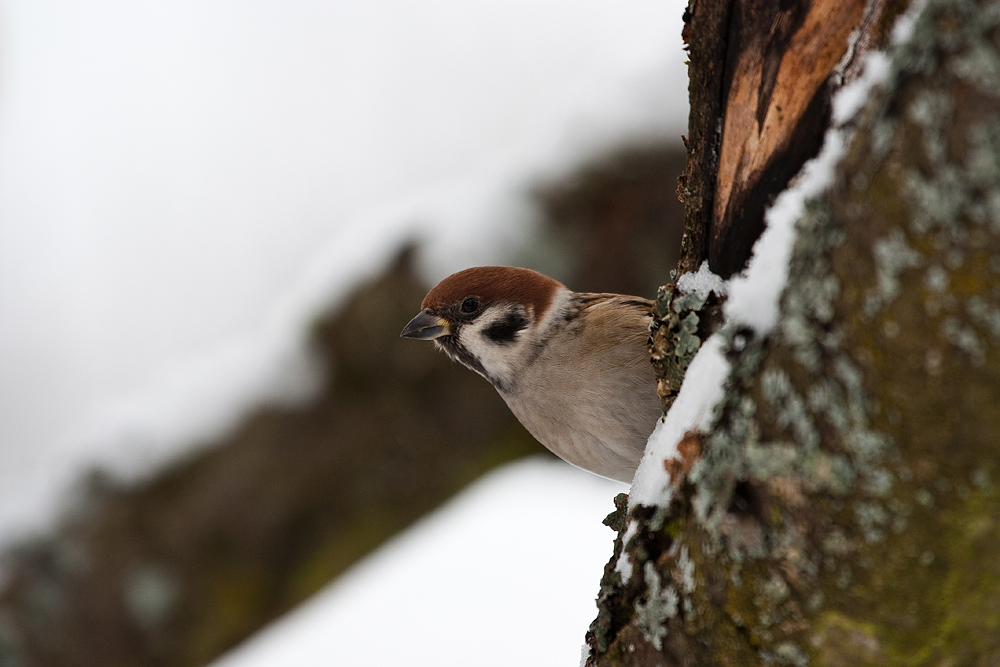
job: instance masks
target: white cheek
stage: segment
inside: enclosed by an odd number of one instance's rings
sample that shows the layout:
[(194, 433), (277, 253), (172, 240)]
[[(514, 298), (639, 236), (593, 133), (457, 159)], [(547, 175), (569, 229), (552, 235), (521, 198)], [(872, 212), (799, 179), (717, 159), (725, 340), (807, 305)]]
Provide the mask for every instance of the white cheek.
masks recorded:
[[(474, 321), (463, 326), (459, 334), (461, 344), (471, 355), (475, 356), (488, 375), (509, 388), (521, 384), (532, 360), (537, 356), (539, 347), (557, 326), (570, 304), (573, 293), (562, 287), (554, 296), (553, 303), (544, 314), (540, 322), (535, 322), (533, 310), (510, 304), (498, 304), (489, 308)], [(516, 333), (512, 341), (500, 343), (490, 339), (485, 331), (506, 319), (512, 314), (512, 309), (527, 320), (527, 326)]]
[(509, 311), (502, 309), (492, 309), (487, 311), (474, 322), (464, 326), (460, 337), (462, 343), (470, 353), (477, 357), (485, 370), (491, 375), (506, 382), (514, 378), (521, 369), (529, 347), (527, 340), (531, 325), (517, 332), (513, 341), (502, 343), (495, 342), (486, 335), (485, 331), (495, 324), (507, 317)]

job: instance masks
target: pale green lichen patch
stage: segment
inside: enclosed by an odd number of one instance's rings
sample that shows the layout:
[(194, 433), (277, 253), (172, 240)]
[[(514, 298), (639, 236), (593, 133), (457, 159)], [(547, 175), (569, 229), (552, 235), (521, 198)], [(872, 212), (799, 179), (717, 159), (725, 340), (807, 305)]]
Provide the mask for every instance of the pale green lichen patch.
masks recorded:
[(672, 585), (663, 586), (658, 571), (652, 562), (646, 561), (644, 568), (644, 575), (648, 590), (648, 599), (635, 602), (636, 618), (636, 625), (642, 631), (644, 638), (652, 644), (658, 650), (662, 650), (662, 642), (667, 633), (666, 620), (677, 615), (679, 596)]
[(779, 429), (790, 429), (794, 435), (797, 444), (808, 450), (816, 449), (821, 439), (806, 406), (806, 402), (796, 391), (787, 375), (779, 369), (773, 368), (764, 372), (761, 378), (761, 388), (764, 396), (776, 412), (776, 424)]
[(973, 322), (984, 328), (996, 339), (1000, 340), (1000, 308), (987, 302), (986, 300), (977, 295), (973, 295), (966, 302), (966, 311)]
[(876, 242), (873, 247), (873, 254), (877, 269), (877, 282), (875, 287), (868, 295), (864, 303), (864, 313), (871, 318), (883, 307), (895, 299), (900, 289), (900, 277), (904, 270), (920, 266), (922, 259), (921, 255), (908, 245), (904, 233), (896, 228), (887, 237)]
[(885, 664), (885, 658), (874, 624), (862, 623), (836, 612), (827, 612), (821, 616), (817, 624), (817, 630), (813, 637), (812, 645), (816, 659), (817, 667), (857, 667), (861, 665), (874, 665)]
[[(672, 282), (659, 288), (654, 308), (654, 317), (650, 327), (651, 338), (650, 354), (659, 379), (657, 390), (663, 404), (664, 413), (668, 410), (679, 392), (687, 369), (701, 345), (701, 340), (709, 335), (717, 326), (720, 308), (720, 297), (711, 291), (692, 292), (682, 293)], [(675, 272), (671, 272), (671, 279), (675, 279)]]
[(808, 655), (795, 643), (786, 641), (778, 644), (774, 651), (774, 661), (783, 665), (793, 665), (796, 667), (807, 667), (810, 663)]
[(677, 565), (680, 572), (680, 577), (679, 581), (682, 591), (685, 595), (689, 595), (693, 593), (696, 586), (696, 582), (694, 577), (695, 569), (694, 563), (691, 559), (688, 545), (681, 545)]

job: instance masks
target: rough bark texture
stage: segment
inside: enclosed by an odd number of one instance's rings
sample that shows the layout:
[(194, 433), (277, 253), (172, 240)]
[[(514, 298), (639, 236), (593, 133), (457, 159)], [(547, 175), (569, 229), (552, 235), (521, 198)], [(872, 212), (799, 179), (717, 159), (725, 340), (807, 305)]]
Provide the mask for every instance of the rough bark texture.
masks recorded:
[[(911, 41), (893, 52), (893, 73), (863, 109), (832, 189), (810, 204), (799, 225), (778, 327), (763, 341), (735, 328), (723, 329), (733, 367), (718, 420), (708, 434), (689, 434), (672, 471), (679, 489), (669, 508), (635, 507), (636, 532), (624, 546), (625, 505), (608, 519), (620, 535), (602, 581), (598, 616), (588, 634), (590, 665), (1000, 665), (1000, 49), (1000, 3), (932, 0), (923, 10)], [(614, 568), (623, 550), (634, 572), (625, 582)]]
[(714, 297), (702, 305), (674, 300), (674, 278), (697, 268), (706, 260), (715, 273), (727, 278), (743, 269), (764, 227), (764, 210), (807, 160), (817, 154), (830, 118), (830, 98), (840, 87), (856, 78), (867, 52), (884, 44), (890, 27), (905, 0), (823, 0), (777, 3), (752, 0), (692, 0), (685, 17), (684, 37), (688, 46), (690, 111), (687, 168), (679, 180), (678, 195), (685, 204), (686, 225), (678, 268), (657, 295), (657, 315), (652, 331), (650, 353), (659, 378), (658, 391), (665, 411), (671, 407), (697, 345), (686, 338), (696, 332), (702, 338), (717, 325), (719, 305)]
[(689, 98), (690, 106), (688, 135), (685, 140), (688, 156), (686, 172), (679, 179), (678, 196), (685, 205), (685, 231), (682, 242), (681, 257), (678, 265), (681, 273), (697, 270), (702, 261), (708, 257), (708, 232), (711, 227), (712, 206), (721, 130), (724, 67), (732, 0), (693, 0), (685, 14), (684, 38), (689, 54)]

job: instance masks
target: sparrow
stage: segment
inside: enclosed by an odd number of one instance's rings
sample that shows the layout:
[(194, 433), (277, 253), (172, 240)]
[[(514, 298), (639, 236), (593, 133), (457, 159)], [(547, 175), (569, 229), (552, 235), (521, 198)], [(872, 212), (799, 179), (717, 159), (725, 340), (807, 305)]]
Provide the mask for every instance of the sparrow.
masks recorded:
[(608, 478), (630, 483), (662, 409), (647, 345), (653, 302), (637, 297), (606, 293), (577, 293), (551, 278), (530, 269), (498, 266), (468, 268), (444, 279), (425, 296), (419, 313), (402, 330), (401, 337), (433, 341), (440, 350), (491, 382), (516, 417), (539, 442), (568, 463)]

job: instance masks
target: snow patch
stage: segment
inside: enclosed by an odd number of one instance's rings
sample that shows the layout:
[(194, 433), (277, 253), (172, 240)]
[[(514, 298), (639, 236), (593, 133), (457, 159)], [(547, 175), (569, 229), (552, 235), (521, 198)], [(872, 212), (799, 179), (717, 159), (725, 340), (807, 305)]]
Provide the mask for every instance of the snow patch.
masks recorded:
[[(836, 93), (832, 101), (832, 124), (837, 128), (851, 121), (870, 96), (873, 87), (884, 83), (888, 78), (890, 67), (890, 58), (886, 52), (878, 51), (868, 53), (862, 76), (844, 87)], [(892, 46), (903, 44), (911, 39), (917, 19), (926, 4), (926, 0), (915, 0), (903, 15), (898, 17), (893, 27), (890, 40)]]
[(678, 291), (683, 294), (692, 293), (706, 297), (711, 291), (720, 296), (725, 296), (728, 292), (728, 286), (725, 280), (710, 270), (708, 261), (704, 260), (697, 272), (691, 272), (681, 275), (676, 282)]
[[(448, 667), (474, 664), (478, 667), (571, 665), (579, 656), (577, 643), (596, 614), (593, 584), (600, 576), (607, 559), (610, 532), (600, 521), (624, 486), (554, 461), (535, 458), (510, 464), (488, 474), (450, 502), (387, 543), (319, 593), (213, 663), (213, 667), (324, 667), (330, 665), (394, 665)], [(525, 591), (531, 591), (531, 603), (525, 604)]]
[(765, 215), (766, 229), (756, 243), (748, 268), (738, 276), (730, 280), (730, 297), (724, 307), (727, 320), (748, 326), (761, 334), (768, 334), (777, 323), (780, 298), (787, 281), (789, 259), (796, 235), (794, 226), (804, 213), (806, 202), (822, 193), (832, 184), (836, 167), (846, 150), (846, 132), (839, 127), (827, 131), (822, 150), (818, 156), (806, 163), (790, 188), (783, 191)]
[[(806, 163), (787, 189), (781, 193), (765, 215), (766, 229), (754, 246), (753, 255), (746, 270), (730, 281), (730, 297), (723, 310), (728, 320), (747, 325), (762, 335), (770, 332), (777, 322), (780, 297), (787, 281), (789, 259), (796, 236), (795, 224), (804, 214), (806, 203), (822, 194), (833, 182), (836, 168), (845, 152), (851, 133), (847, 126), (870, 96), (873, 88), (885, 82), (889, 72), (889, 59), (884, 53), (877, 52), (868, 55), (862, 76), (836, 93), (833, 99), (832, 127), (827, 131), (820, 154)], [(912, 32), (912, 25), (906, 29), (906, 21), (900, 20), (893, 34), (895, 39), (901, 39)]]
[(638, 524), (634, 521), (629, 521), (622, 539), (622, 552), (616, 562), (615, 571), (619, 573), (622, 579), (623, 583), (627, 583), (631, 578), (633, 571), (633, 566), (628, 554), (627, 547), (629, 542), (635, 535), (638, 529)]
[(718, 334), (714, 334), (704, 342), (688, 369), (679, 394), (668, 414), (659, 421), (647, 444), (646, 450), (634, 477), (629, 497), (629, 509), (637, 505), (665, 506), (669, 503), (673, 493), (670, 476), (663, 466), (665, 461), (678, 458), (677, 446), (687, 431), (703, 431), (709, 429), (714, 415), (714, 408), (723, 396), (723, 387), (730, 370), (730, 364), (723, 354), (723, 337)]
[(834, 126), (839, 127), (852, 120), (870, 96), (871, 89), (874, 84), (885, 81), (889, 70), (889, 60), (885, 53), (879, 52), (869, 54), (863, 75), (842, 88), (834, 97), (832, 101), (832, 122)]

